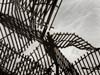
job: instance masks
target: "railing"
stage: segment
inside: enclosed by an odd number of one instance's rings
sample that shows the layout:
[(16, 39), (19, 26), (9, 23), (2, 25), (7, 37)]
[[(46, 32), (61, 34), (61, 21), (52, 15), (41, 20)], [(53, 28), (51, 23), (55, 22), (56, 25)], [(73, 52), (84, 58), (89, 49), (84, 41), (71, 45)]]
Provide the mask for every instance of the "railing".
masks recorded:
[[(100, 52), (90, 44), (86, 41), (80, 37), (74, 34), (64, 33), (56, 33), (51, 36), (49, 33), (46, 33), (53, 27), (52, 25), (59, 8), (62, 1), (63, 0), (1, 0), (0, 3), (0, 70), (1, 68), (0, 72), (1, 74), (6, 73), (11, 75), (80, 75), (88, 75), (90, 74), (95, 75), (100, 74), (99, 70), (100, 68), (99, 67), (100, 59), (99, 61)], [(76, 61), (75, 61), (74, 65), (69, 62), (63, 55), (60, 51), (59, 48), (65, 48), (69, 46), (74, 46), (78, 48), (83, 50), (84, 49), (90, 51), (90, 53), (88, 53)], [(28, 55), (25, 55), (24, 52), (25, 51), (29, 48), (30, 44), (35, 44), (33, 43), (38, 42), (39, 44), (33, 51), (31, 48), (32, 52)]]
[(80, 75), (100, 75), (100, 49), (99, 49), (92, 51), (88, 52), (79, 58), (78, 59), (78, 60), (73, 63), (76, 65), (74, 65), (77, 70), (78, 71)]
[[(9, 27), (10, 27), (11, 31), (12, 30), (11, 28), (12, 26), (15, 30), (16, 31), (18, 32), (19, 28), (20, 28), (25, 29), (27, 29), (24, 27), (28, 27), (32, 30), (29, 30), (33, 32), (30, 33), (35, 33), (34, 31), (37, 30), (42, 31), (45, 36), (45, 33), (52, 28), (54, 27), (52, 25), (56, 16), (62, 1), (62, 0), (37, 0), (34, 1), (30, 0), (24, 0), (24, 1), (22, 0), (18, 1), (20, 0), (15, 1), (17, 0), (1, 0), (0, 3), (0, 15), (2, 16), (2, 14), (7, 16), (5, 17), (0, 17), (0, 20), (2, 20), (1, 22), (3, 21), (4, 23), (2, 24), (6, 23), (6, 25), (4, 26)], [(7, 23), (1, 18), (6, 18), (7, 17), (8, 19), (5, 20), (8, 21)], [(26, 33), (26, 31), (24, 30), (25, 32), (23, 33)], [(13, 24), (10, 23), (14, 22), (13, 23)], [(18, 29), (17, 27), (18, 27), (19, 27)], [(14, 18), (11, 18), (12, 17)]]
[(29, 55), (20, 54), (15, 51), (14, 48), (12, 48), (5, 44), (1, 43), (0, 44), (0, 65), (5, 72), (9, 71), (8, 72), (9, 74), (9, 72), (19, 75), (25, 75), (29, 74), (30, 75), (31, 72), (32, 75), (36, 74), (40, 75), (46, 73), (45, 71), (50, 67), (52, 67), (54, 63), (53, 62), (52, 60), (51, 62), (49, 56), (45, 55), (47, 54), (42, 54), (42, 52), (40, 57), (39, 58), (40, 53), (36, 51), (38, 51), (39, 50), (34, 50), (33, 49), (34, 53), (30, 53), (30, 57)]
[(54, 39), (54, 43), (56, 44), (58, 48), (65, 48), (71, 46), (73, 46), (81, 50), (85, 50), (90, 51), (95, 49), (95, 47), (94, 47), (89, 43), (87, 42), (89, 41), (85, 41), (85, 40), (74, 33), (56, 33), (52, 34), (52, 39)]
[[(13, 0), (1, 0), (0, 3), (0, 40), (2, 40), (3, 39), (5, 43), (12, 47), (15, 47), (16, 51), (20, 52), (19, 53), (24, 51), (25, 49), (26, 51), (26, 47), (28, 47), (30, 43), (30, 42), (34, 42), (31, 40), (35, 40), (38, 38), (36, 37), (40, 37), (44, 38), (43, 37), (48, 30), (49, 29), (53, 28), (52, 27), (53, 22), (55, 17), (57, 13), (59, 8), (62, 1), (63, 0), (48, 0), (50, 1), (46, 0), (37, 0), (33, 1), (29, 0), (23, 0), (25, 1), (21, 0), (19, 1)], [(41, 31), (41, 36), (40, 34)], [(40, 42), (40, 39), (39, 40)]]
[(31, 40), (29, 40), (25, 37), (23, 36), (19, 36), (19, 34), (15, 33), (17, 32), (12, 31), (4, 26), (0, 25), (0, 41), (2, 41), (7, 44), (11, 47), (13, 48), (14, 46), (15, 50), (16, 51), (20, 53), (24, 51), (29, 47), (32, 42), (35, 42)]
[[(19, 75), (35, 75), (33, 74), (40, 75), (47, 75), (45, 74), (50, 75), (55, 75), (56, 73), (56, 68), (57, 70), (56, 65), (54, 62), (48, 55), (45, 51), (43, 47), (43, 45), (39, 45), (35, 50), (34, 49), (32, 53), (29, 54), (31, 55), (26, 55), (17, 53), (14, 49), (14, 48), (9, 47), (8, 45), (3, 43), (4, 42), (0, 42), (0, 65), (2, 69), (3, 71), (4, 69), (5, 74), (7, 72), (8, 74)], [(64, 70), (60, 68), (59, 69), (59, 75), (65, 75), (65, 70)], [(70, 74), (69, 70), (67, 73)], [(2, 73), (4, 71), (0, 72)]]

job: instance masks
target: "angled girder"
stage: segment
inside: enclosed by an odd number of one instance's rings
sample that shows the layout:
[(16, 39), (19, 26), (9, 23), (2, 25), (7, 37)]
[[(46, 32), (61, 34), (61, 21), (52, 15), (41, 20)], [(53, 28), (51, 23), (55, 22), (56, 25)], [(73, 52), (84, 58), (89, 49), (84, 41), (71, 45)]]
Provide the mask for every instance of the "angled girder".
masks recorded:
[(77, 35), (74, 33), (55, 33), (52, 35), (52, 39), (54, 39), (54, 43), (56, 44), (58, 48), (65, 48), (71, 46), (73, 46), (82, 50), (89, 50), (87, 51), (91, 50), (95, 50), (95, 47), (94, 47), (89, 43), (82, 38)]
[(74, 68), (73, 64), (70, 63), (60, 51), (54, 42), (56, 41), (54, 40), (53, 40), (51, 35), (48, 33), (47, 37), (47, 41), (44, 41), (44, 47), (47, 54), (48, 52), (48, 54), (54, 61), (56, 65), (57, 70), (56, 73), (57, 74), (59, 74), (59, 68), (60, 68), (64, 71), (65, 75), (79, 75), (75, 68)]

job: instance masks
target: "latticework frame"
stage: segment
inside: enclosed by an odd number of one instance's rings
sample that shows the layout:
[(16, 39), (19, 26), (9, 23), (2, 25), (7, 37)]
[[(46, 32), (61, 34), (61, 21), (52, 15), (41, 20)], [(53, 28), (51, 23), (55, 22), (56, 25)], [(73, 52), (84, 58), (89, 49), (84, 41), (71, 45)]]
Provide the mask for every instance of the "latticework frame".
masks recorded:
[[(52, 24), (57, 13), (60, 5), (61, 3), (61, 1), (53, 0), (33, 0), (35, 1), (27, 0), (6, 0), (2, 0), (0, 4), (1, 8), (0, 13), (0, 50), (1, 56), (0, 56), (1, 66), (5, 73), (7, 72), (9, 74), (26, 75), (32, 75), (37, 74), (35, 75), (40, 75), (49, 74), (47, 75), (56, 74), (65, 74), (64, 70), (61, 69), (63, 68), (58, 68), (55, 63), (55, 60), (48, 55), (49, 54), (44, 50), (49, 48), (45, 45), (45, 49), (44, 47), (44, 39), (47, 31), (49, 31), (52, 27), (53, 29)], [(36, 41), (37, 41), (40, 43), (38, 47), (31, 53), (28, 55), (23, 54), (23, 52), (27, 50), (30, 45), (31, 44), (35, 42)], [(46, 42), (45, 40), (45, 43), (49, 43), (50, 42)], [(54, 69), (60, 69), (58, 70), (54, 71), (56, 70)], [(3, 70), (1, 74), (3, 75)], [(64, 60), (67, 58), (63, 58)], [(69, 62), (68, 59), (67, 62)], [(70, 65), (70, 64), (71, 63), (67, 64)], [(67, 72), (69, 72), (68, 70)]]
[(74, 63), (75, 68), (77, 69), (79, 74), (82, 75), (100, 75), (100, 58), (99, 60), (100, 56), (100, 49), (99, 49), (92, 51), (88, 52), (76, 60)]
[[(43, 75), (77, 75), (81, 74), (78, 68), (80, 68), (77, 66), (78, 62), (76, 65), (74, 65), (67, 60), (64, 55), (60, 52), (59, 48), (65, 48), (69, 46), (74, 46), (82, 50), (86, 50), (91, 51), (91, 50), (95, 50), (97, 49), (80, 37), (74, 34), (64, 33), (55, 33), (51, 35), (50, 33), (50, 29), (53, 28), (53, 22), (56, 16), (62, 1), (63, 0), (1, 0), (0, 3), (0, 66), (1, 72), (0, 70), (0, 75)], [(35, 47), (35, 49), (31, 48), (33, 49), (29, 50), (30, 46), (38, 41), (38, 46)], [(24, 53), (26, 51), (31, 51), (28, 55)], [(86, 65), (85, 68), (87, 68)]]

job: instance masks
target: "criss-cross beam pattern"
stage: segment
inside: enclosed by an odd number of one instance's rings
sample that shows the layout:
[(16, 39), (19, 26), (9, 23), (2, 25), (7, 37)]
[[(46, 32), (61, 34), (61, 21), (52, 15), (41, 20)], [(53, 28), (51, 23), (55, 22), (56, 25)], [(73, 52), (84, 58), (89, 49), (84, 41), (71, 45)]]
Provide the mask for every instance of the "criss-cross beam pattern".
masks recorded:
[[(29, 41), (35, 39), (35, 37), (38, 38), (40, 37), (40, 32), (38, 30), (32, 30), (30, 26), (24, 25), (24, 23), (19, 20), (11, 16), (5, 15), (5, 14), (0, 13), (0, 21), (3, 26), (8, 28), (9, 30), (11, 30), (17, 33), (19, 36), (23, 36), (28, 39)], [(36, 32), (34, 33), (34, 32)], [(36, 33), (36, 34), (35, 34)]]
[[(38, 41), (42, 41), (41, 38), (42, 36), (42, 39), (46, 32), (47, 29), (47, 31), (52, 28), (52, 24), (54, 20), (60, 6), (62, 0), (33, 0), (0, 0), (0, 41), (1, 39), (3, 40), (9, 45), (16, 48), (16, 51), (22, 52), (27, 49), (25, 48), (28, 47), (32, 41), (32, 40), (36, 40), (37, 39)], [(50, 19), (50, 23), (49, 21)], [(47, 22), (48, 20), (48, 24)]]
[(14, 48), (9, 47), (8, 45), (1, 42), (0, 43), (0, 68), (2, 68), (2, 71), (4, 69), (5, 74), (7, 71), (8, 75), (10, 72), (10, 74), (14, 73), (14, 72), (16, 65), (17, 60), (19, 57), (19, 55), (14, 53), (13, 50), (14, 52)]
[(60, 74), (59, 70), (62, 69), (63, 72), (64, 70), (64, 74), (62, 75), (79, 75), (76, 69), (75, 69), (73, 64), (68, 61), (65, 57), (60, 51), (60, 50), (55, 47), (51, 49), (50, 48), (46, 49), (45, 49), (49, 56), (53, 59), (56, 66), (56, 74)]
[(57, 75), (59, 74), (59, 70), (60, 68), (64, 71), (64, 75), (78, 75), (78, 73), (74, 67), (65, 57), (60, 51), (54, 42), (54, 40), (53, 40), (51, 35), (48, 33), (47, 34), (47, 38), (46, 39), (48, 40), (44, 41), (44, 46), (46, 53), (48, 53), (49, 56), (53, 59), (57, 69), (56, 72)]
[(91, 50), (95, 50), (95, 47), (94, 47), (89, 43), (82, 38), (77, 35), (74, 33), (55, 33), (52, 35), (52, 39), (54, 39), (54, 43), (56, 44), (58, 48), (65, 48), (71, 46), (75, 46), (75, 47), (80, 49), (83, 50), (89, 50), (87, 51)]
[[(45, 35), (46, 31), (47, 31), (52, 28), (52, 25), (56, 15), (60, 6), (61, 2), (61, 0), (57, 1), (59, 0), (1, 0), (0, 3), (0, 23), (5, 26), (9, 28), (9, 26), (12, 31), (12, 29), (14, 30), (19, 34), (20, 32), (22, 36), (23, 33), (25, 37), (26, 36), (29, 38), (29, 37), (32, 38), (31, 35), (31, 34), (34, 35), (33, 37), (35, 37), (35, 35), (36, 30), (42, 31), (42, 36)], [(22, 28), (22, 32), (18, 30), (21, 30)], [(25, 34), (26, 32), (26, 35)]]
[[(16, 52), (19, 52), (20, 53), (26, 50), (30, 45), (31, 42), (31, 44), (35, 42), (31, 40), (30, 40), (24, 36), (20, 35), (13, 31), (4, 26), (3, 27), (0, 23), (0, 41), (2, 41), (7, 44), (11, 47), (13, 48), (14, 47)], [(19, 29), (18, 31), (20, 31)]]
[[(0, 69), (1, 67), (3, 71), (1, 73), (4, 71), (5, 74), (7, 71), (7, 74), (18, 75), (35, 75), (33, 74), (40, 75), (56, 75), (54, 74), (64, 75), (69, 74), (69, 75), (73, 74), (71, 75), (75, 74), (73, 75), (77, 74), (76, 75), (78, 74), (74, 73), (75, 71), (75, 69), (73, 68), (71, 69), (70, 67), (72, 67), (70, 63), (67, 62), (69, 61), (65, 59), (63, 55), (63, 58), (61, 54), (61, 56), (64, 60), (62, 63), (62, 59), (58, 59), (57, 61), (59, 62), (60, 60), (59, 66), (58, 64), (59, 70), (58, 69), (54, 61), (45, 51), (45, 50), (44, 46), (40, 44), (32, 53), (29, 54), (31, 55), (26, 55), (17, 53), (14, 49), (14, 48), (9, 47), (8, 45), (2, 42), (0, 42)], [(61, 65), (65, 63), (65, 61), (67, 61), (65, 65), (68, 66), (70, 66), (68, 67), (70, 68), (66, 67), (66, 70), (64, 64), (61, 68)]]
[(100, 49), (97, 50), (88, 52), (79, 58), (74, 62), (74, 66), (77, 70), (79, 74), (80, 75), (100, 75)]
[[(98, 71), (96, 72), (92, 70), (98, 70), (100, 65), (98, 64), (100, 63), (98, 57), (99, 55), (96, 54), (97, 50), (100, 55), (100, 53), (97, 48), (94, 47), (86, 41), (77, 35), (70, 33), (55, 33), (52, 35), (51, 36), (49, 32), (51, 28), (53, 28), (52, 24), (56, 16), (62, 0), (0, 0), (0, 75), (6, 74), (7, 75), (80, 75), (84, 75), (93, 73), (98, 74), (96, 73), (100, 74), (100, 72)], [(78, 58), (78, 62), (75, 62), (75, 65), (74, 65), (68, 61), (60, 51), (59, 48), (65, 48), (69, 46), (74, 46), (79, 49), (91, 51), (90, 54), (84, 55), (84, 59), (82, 56), (80, 61)], [(38, 46), (34, 47), (36, 49), (33, 49), (33, 48), (30, 44), (34, 45), (37, 41), (38, 42)], [(28, 55), (27, 52), (27, 48), (29, 52), (30, 51), (31, 51)], [(32, 49), (28, 49), (29, 47), (30, 45)], [(95, 62), (95, 58), (97, 58), (96, 60)], [(26, 55), (25, 53), (26, 50)], [(83, 71), (85, 70), (86, 72)]]
[[(32, 31), (29, 29), (31, 28), (23, 24), (24, 23), (19, 20), (13, 17), (0, 13), (0, 21), (3, 26), (6, 27), (11, 30), (16, 32), (18, 35), (26, 37), (28, 40), (32, 39), (33, 35), (34, 35), (34, 31)], [(33, 32), (33, 33), (32, 34), (32, 32)]]
[[(38, 61), (40, 60), (37, 61), (37, 63), (35, 59), (36, 57), (37, 56), (33, 57), (26, 55), (17, 53), (14, 49), (14, 48), (9, 47), (8, 45), (1, 42), (0, 43), (0, 69), (1, 67), (3, 71), (1, 71), (2, 74), (2, 72), (12, 75), (29, 75), (27, 74), (32, 75), (30, 74), (34, 75), (35, 74), (42, 75), (40, 74), (42, 69), (42, 72), (44, 70), (42, 65), (44, 64), (42, 62), (41, 65)], [(41, 59), (43, 59), (42, 57)], [(45, 73), (44, 71), (43, 73)]]
[[(47, 52), (46, 54), (42, 45), (40, 45), (34, 50), (32, 50), (34, 51), (30, 53), (29, 57), (25, 57), (28, 59), (22, 58), (21, 59), (21, 60), (18, 64), (16, 68), (16, 73), (18, 73), (20, 75), (28, 75), (26, 74), (32, 75), (36, 74), (37, 75), (45, 75), (46, 72), (46, 74), (50, 75), (48, 74), (49, 72), (49, 70), (47, 73), (47, 71), (50, 67), (52, 70), (52, 68), (54, 65), (53, 60), (51, 60), (51, 59), (47, 54)], [(53, 72), (50, 71), (50, 72), (51, 73)], [(30, 60), (29, 58), (30, 56)]]

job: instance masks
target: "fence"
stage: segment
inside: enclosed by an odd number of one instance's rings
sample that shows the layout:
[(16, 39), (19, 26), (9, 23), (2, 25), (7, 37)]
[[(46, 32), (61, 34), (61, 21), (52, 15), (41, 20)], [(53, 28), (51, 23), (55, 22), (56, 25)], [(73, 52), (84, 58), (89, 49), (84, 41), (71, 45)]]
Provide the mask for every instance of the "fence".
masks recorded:
[(85, 41), (85, 40), (74, 33), (54, 33), (52, 36), (52, 37), (54, 40), (54, 41), (58, 48), (65, 48), (71, 46), (73, 46), (81, 50), (85, 50), (90, 51), (96, 49), (87, 41)]
[(79, 58), (77, 59), (79, 60), (75, 61), (74, 65), (77, 70), (78, 71), (80, 75), (100, 75), (100, 50), (99, 49), (97, 50), (88, 52)]

